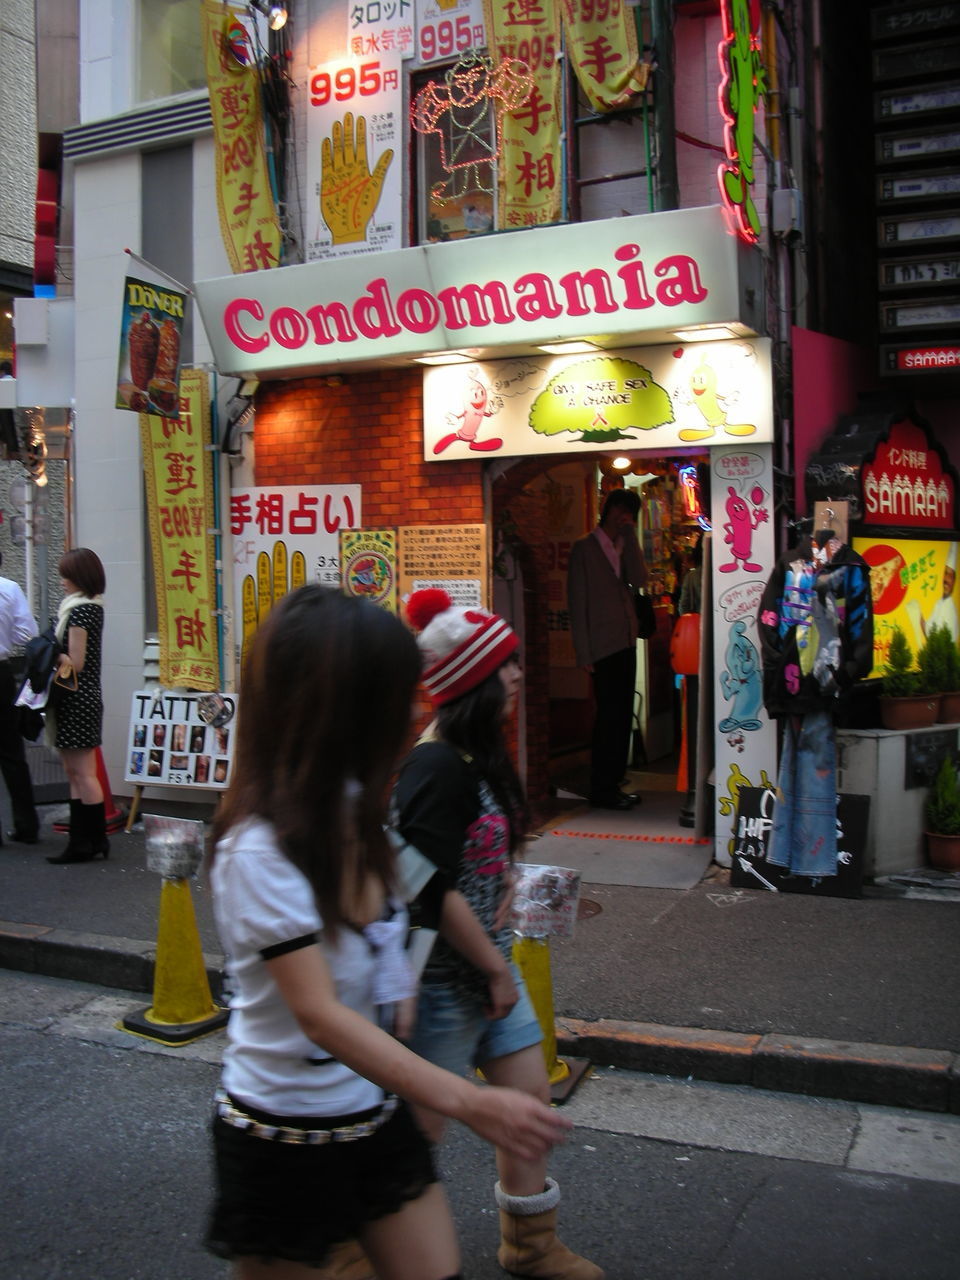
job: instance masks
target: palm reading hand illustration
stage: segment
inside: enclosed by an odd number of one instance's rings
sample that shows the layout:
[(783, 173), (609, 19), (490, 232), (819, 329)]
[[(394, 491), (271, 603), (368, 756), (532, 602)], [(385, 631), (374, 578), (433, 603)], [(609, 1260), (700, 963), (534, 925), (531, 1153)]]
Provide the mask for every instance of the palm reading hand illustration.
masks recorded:
[(392, 149), (384, 150), (371, 174), (367, 154), (366, 117), (358, 116), (354, 127), (354, 115), (347, 111), (342, 122), (334, 121), (331, 137), (324, 138), (322, 143), (320, 204), (321, 214), (331, 233), (334, 245), (361, 242), (367, 238), (367, 227), (379, 202), (386, 174), (394, 154)]
[(260, 625), (264, 622), (272, 607), (290, 591), (295, 590), (306, 583), (306, 560), (299, 550), (288, 556), (287, 544), (279, 540), (274, 543), (272, 556), (263, 550), (257, 556), (255, 573), (243, 576), (241, 591), (241, 625), (240, 629), (241, 667), (245, 664), (252, 641)]

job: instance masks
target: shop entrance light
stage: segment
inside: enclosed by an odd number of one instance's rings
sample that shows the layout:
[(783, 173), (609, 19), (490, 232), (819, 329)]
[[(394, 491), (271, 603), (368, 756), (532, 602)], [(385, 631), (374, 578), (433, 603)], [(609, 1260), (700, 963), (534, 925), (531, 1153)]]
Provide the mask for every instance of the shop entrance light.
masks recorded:
[(271, 30), (278, 31), (286, 25), (288, 18), (288, 12), (285, 5), (269, 3), (269, 0), (250, 0), (250, 7), (266, 17)]

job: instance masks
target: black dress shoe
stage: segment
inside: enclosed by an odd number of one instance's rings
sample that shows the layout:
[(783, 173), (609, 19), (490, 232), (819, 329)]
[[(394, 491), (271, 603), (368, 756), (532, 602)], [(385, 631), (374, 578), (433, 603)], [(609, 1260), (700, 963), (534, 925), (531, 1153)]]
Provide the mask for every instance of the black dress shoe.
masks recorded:
[(625, 794), (618, 792), (608, 796), (590, 797), (590, 807), (621, 811), (627, 811), (633, 808), (634, 804), (633, 800)]
[(28, 834), (15, 829), (7, 832), (7, 838), (15, 842), (30, 845), (34, 845), (38, 843), (38, 833)]

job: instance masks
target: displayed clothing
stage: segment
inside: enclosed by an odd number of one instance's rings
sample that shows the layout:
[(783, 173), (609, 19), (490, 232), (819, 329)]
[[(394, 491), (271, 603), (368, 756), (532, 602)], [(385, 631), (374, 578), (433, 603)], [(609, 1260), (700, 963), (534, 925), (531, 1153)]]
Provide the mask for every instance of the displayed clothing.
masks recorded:
[(873, 662), (873, 627), (869, 569), (864, 559), (847, 545), (838, 543), (829, 559), (818, 564), (811, 540), (806, 540), (780, 557), (761, 597), (758, 628), (763, 666), (763, 701), (768, 714), (774, 718), (836, 707), (836, 702), (859, 680), (869, 675)]
[(788, 717), (784, 722), (781, 760), (778, 775), (777, 799), (767, 851), (767, 862), (783, 867), (795, 874), (810, 877), (833, 876), (837, 870), (837, 808), (835, 727), (832, 712), (812, 711), (801, 717)]
[(869, 569), (863, 558), (827, 531), (820, 532), (816, 546), (809, 538), (780, 557), (762, 595), (758, 625), (763, 664), (763, 701), (769, 715), (784, 721), (776, 804), (767, 860), (797, 875), (815, 878), (837, 874), (835, 714), (839, 702), (859, 679), (869, 675), (873, 661), (873, 629)]

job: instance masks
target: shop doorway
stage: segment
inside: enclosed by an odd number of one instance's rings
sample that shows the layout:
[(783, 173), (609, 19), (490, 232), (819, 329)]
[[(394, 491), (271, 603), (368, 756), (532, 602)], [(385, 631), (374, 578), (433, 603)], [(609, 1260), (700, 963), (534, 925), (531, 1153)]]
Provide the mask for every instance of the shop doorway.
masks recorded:
[(500, 460), (489, 478), (496, 608), (510, 610), (511, 623), (523, 634), (525, 654), (525, 722), (521, 730), (522, 758), (532, 805), (549, 816), (586, 805), (593, 710), (590, 676), (575, 664), (567, 608), (567, 565), (571, 543), (594, 528), (605, 491), (623, 485), (637, 489), (641, 499), (640, 537), (648, 567), (657, 623), (656, 635), (639, 643), (632, 743), (625, 788), (650, 798), (644, 813), (656, 811), (671, 828), (678, 827), (696, 777), (693, 759), (686, 777), (680, 774), (684, 742), (684, 697), (670, 663), (670, 646), (682, 586), (708, 522), (707, 451), (676, 449), (665, 455), (644, 450)]

